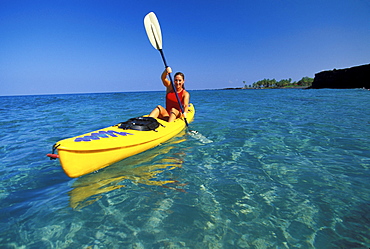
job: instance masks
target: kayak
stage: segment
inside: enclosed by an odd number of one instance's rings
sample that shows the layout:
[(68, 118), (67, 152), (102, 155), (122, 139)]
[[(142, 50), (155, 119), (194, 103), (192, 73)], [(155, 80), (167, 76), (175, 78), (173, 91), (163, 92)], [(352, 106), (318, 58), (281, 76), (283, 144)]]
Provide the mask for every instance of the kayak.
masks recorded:
[[(128, 157), (132, 156), (152, 148), (168, 140), (181, 132), (186, 126), (185, 119), (179, 118), (172, 122), (168, 122), (157, 118), (151, 118), (146, 115), (141, 117), (131, 119), (125, 122), (88, 133), (59, 141), (53, 145), (53, 153), (46, 155), (52, 159), (59, 159), (62, 167), (64, 171), (69, 177), (74, 178), (96, 171)], [(194, 106), (190, 103), (186, 119), (189, 123), (193, 120), (195, 112)]]

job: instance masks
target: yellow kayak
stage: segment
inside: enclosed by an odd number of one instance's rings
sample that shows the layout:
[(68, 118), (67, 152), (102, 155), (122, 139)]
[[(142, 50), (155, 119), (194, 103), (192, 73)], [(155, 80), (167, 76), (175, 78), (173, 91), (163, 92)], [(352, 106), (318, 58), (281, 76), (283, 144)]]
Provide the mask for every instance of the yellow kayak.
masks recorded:
[[(143, 116), (136, 119), (130, 119), (129, 121), (71, 138), (65, 139), (58, 142), (53, 146), (53, 154), (47, 154), (52, 159), (59, 158), (62, 168), (69, 177), (76, 178), (103, 168), (123, 159), (142, 152), (154, 147), (166, 141), (181, 132), (186, 126), (184, 118), (179, 118), (170, 123), (162, 120)], [(157, 125), (149, 129), (142, 129), (140, 122), (149, 120), (152, 119)], [(193, 120), (195, 112), (194, 106), (190, 103), (187, 115), (187, 121), (190, 122)], [(58, 154), (54, 154), (54, 150), (58, 150)]]

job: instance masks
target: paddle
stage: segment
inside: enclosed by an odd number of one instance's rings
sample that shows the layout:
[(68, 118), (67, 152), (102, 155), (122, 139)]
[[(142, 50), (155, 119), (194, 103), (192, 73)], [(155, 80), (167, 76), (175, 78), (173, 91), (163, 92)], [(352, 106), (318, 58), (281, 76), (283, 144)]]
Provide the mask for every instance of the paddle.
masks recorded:
[[(160, 53), (165, 66), (166, 69), (168, 66), (166, 61), (164, 55), (162, 48), (162, 40), (161, 29), (157, 18), (155, 14), (156, 13), (150, 12), (145, 16), (144, 20), (144, 24), (148, 38), (155, 49), (159, 50)], [(184, 109), (182, 105), (174, 84), (172, 78), (171, 74), (169, 74), (171, 84), (174, 91), (181, 111), (184, 117), (184, 121), (185, 121), (187, 127), (188, 127), (188, 123), (184, 113)]]

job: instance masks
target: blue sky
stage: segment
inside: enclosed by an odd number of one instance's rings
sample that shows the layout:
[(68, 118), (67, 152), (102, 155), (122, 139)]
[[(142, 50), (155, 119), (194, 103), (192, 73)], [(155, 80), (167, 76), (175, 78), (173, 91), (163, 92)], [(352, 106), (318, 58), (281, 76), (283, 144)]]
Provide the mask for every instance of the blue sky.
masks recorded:
[(230, 0), (226, 1), (166, 1), (142, 0), (138, 1), (100, 0), (73, 1), (63, 0), (32, 1), (24, 0), (0, 0), (0, 95), (49, 94), (72, 93), (112, 92), (164, 90), (160, 80), (160, 74), (164, 67), (159, 52), (152, 47), (146, 35), (143, 23), (144, 16), (151, 11), (155, 12), (162, 28), (163, 48), (168, 64), (176, 71), (185, 72), (187, 90), (239, 87), (266, 78), (298, 80), (305, 76), (314, 77), (315, 73), (326, 70), (343, 68), (370, 63), (370, 2), (366, 0), (321, 0), (299, 1), (295, 0), (247, 1)]

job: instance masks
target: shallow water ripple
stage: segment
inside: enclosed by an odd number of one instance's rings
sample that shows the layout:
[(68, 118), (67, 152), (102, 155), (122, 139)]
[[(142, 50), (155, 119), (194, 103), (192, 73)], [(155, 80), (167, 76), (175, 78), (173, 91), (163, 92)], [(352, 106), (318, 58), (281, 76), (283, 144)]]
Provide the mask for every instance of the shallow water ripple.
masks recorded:
[(0, 210), (0, 248), (9, 248), (370, 248), (370, 242), (370, 119), (370, 103), (369, 92), (360, 90), (292, 90), (269, 90), (191, 91), (191, 97), (196, 109), (196, 117), (190, 128), (199, 134), (184, 132), (159, 147), (124, 160), (99, 171), (76, 179), (70, 179), (63, 172), (58, 161), (50, 161), (45, 156), (56, 141), (117, 123), (148, 112), (154, 106), (164, 100), (160, 92), (0, 97), (0, 161)]

